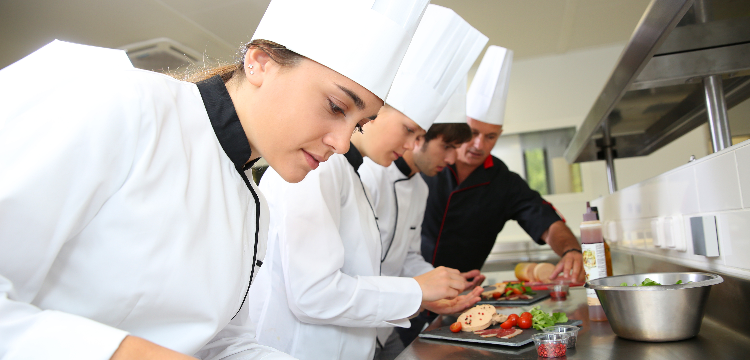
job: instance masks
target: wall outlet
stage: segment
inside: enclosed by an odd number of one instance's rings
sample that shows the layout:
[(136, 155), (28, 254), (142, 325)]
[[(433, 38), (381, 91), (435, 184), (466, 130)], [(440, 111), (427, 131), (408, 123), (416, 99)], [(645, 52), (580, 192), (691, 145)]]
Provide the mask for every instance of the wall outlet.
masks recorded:
[(716, 224), (716, 217), (712, 215), (707, 216), (691, 217), (690, 222), (692, 237), (694, 254), (709, 257), (715, 257), (719, 256), (718, 234)]

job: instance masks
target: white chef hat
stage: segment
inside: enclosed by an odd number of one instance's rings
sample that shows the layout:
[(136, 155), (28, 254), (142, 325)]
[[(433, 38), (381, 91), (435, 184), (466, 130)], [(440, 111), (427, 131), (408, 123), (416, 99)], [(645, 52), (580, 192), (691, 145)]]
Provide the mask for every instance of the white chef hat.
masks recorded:
[(353, 80), (384, 100), (429, 0), (272, 0), (254, 34), (252, 39), (262, 39), (276, 42), (295, 52), (319, 63)]
[(434, 123), (466, 123), (466, 104), (467, 82), (467, 76), (465, 75), (447, 102), (445, 106), (438, 116)]
[(487, 50), (478, 68), (467, 94), (467, 116), (486, 123), (497, 125), (503, 125), (513, 52), (503, 47), (491, 45)]
[(487, 37), (471, 26), (451, 9), (435, 5), (429, 5), (404, 58), (385, 102), (411, 119), (424, 129), (428, 129), (435, 120), (488, 41)]

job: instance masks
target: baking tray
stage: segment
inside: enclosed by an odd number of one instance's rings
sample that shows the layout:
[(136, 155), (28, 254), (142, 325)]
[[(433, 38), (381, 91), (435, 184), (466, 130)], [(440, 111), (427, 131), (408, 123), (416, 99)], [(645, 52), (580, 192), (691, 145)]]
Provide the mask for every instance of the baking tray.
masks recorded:
[[(487, 304), (498, 306), (511, 306), (526, 305), (530, 305), (550, 297), (550, 290), (534, 290), (535, 294), (531, 299), (504, 300), (480, 300), (476, 305)], [(495, 286), (486, 286), (484, 291), (486, 291)]]
[[(455, 341), (471, 343), (509, 346), (518, 347), (529, 343), (533, 341), (532, 336), (536, 334), (542, 333), (542, 331), (531, 328), (523, 330), (521, 334), (509, 339), (505, 339), (494, 337), (484, 338), (470, 332), (462, 332), (454, 333), (449, 330), (450, 324), (436, 329), (425, 331), (419, 334), (419, 337), (430, 339)], [(579, 320), (569, 320), (568, 322), (556, 324), (557, 325), (572, 325), (577, 326), (583, 323)], [(489, 329), (499, 328), (499, 324), (490, 327)]]

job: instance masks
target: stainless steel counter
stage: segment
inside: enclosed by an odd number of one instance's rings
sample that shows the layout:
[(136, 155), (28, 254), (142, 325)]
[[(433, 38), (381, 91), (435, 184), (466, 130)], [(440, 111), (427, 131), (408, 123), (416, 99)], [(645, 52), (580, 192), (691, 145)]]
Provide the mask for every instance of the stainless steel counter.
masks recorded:
[[(583, 320), (583, 326), (579, 334), (576, 348), (568, 350), (567, 359), (693, 359), (708, 360), (731, 359), (750, 359), (750, 338), (712, 321), (708, 318), (704, 318), (700, 333), (694, 338), (682, 341), (665, 343), (652, 343), (632, 341), (617, 337), (612, 331), (608, 322), (589, 322), (584, 288), (571, 289), (567, 302), (555, 302), (548, 300), (538, 303), (544, 311), (566, 312), (569, 318)], [(477, 345), (455, 342), (429, 340), (419, 338), (406, 348), (396, 360), (483, 359), (539, 359), (532, 343), (518, 348), (485, 345)], [(441, 326), (455, 321), (455, 317), (446, 316), (435, 321), (429, 328)], [(746, 309), (738, 309), (743, 317), (747, 315)]]

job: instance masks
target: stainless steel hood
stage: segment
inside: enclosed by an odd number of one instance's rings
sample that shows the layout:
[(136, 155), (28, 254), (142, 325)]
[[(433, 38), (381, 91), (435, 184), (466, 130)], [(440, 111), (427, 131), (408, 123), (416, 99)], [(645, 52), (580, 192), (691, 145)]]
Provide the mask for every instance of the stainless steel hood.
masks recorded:
[[(706, 87), (704, 79), (715, 74), (720, 84), (716, 90), (722, 92), (728, 109), (750, 97), (750, 1), (725, 0), (699, 1), (683, 0), (652, 0), (621, 56), (611, 76), (566, 151), (565, 156), (568, 162), (581, 162), (618, 158), (648, 155), (686, 133), (707, 122)], [(608, 127), (610, 137), (604, 136)]]

